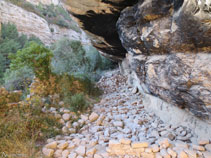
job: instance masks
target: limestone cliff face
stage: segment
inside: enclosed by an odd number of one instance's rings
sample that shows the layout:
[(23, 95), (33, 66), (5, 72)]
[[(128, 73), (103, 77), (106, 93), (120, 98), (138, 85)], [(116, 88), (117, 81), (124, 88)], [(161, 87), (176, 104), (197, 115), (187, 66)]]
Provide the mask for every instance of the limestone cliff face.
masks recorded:
[[(3, 0), (1, 1), (0, 2), (0, 23), (9, 23), (7, 22), (13, 23), (16, 25), (19, 32), (30, 36), (33, 35), (41, 39), (45, 44), (49, 45), (63, 37), (66, 37), (70, 39), (79, 40), (86, 44), (90, 44), (90, 41), (86, 34), (79, 28), (77, 28), (81, 31), (76, 31), (72, 29), (67, 29), (53, 24), (49, 24), (46, 20), (39, 16), (31, 12), (27, 11), (22, 8), (12, 4)], [(49, 4), (51, 2), (57, 2), (52, 0), (50, 1), (45, 1), (45, 5), (46, 4)], [(51, 29), (55, 30), (52, 33)], [(44, 1), (40, 1), (40, 2), (44, 2)], [(29, 1), (32, 2), (32, 0)]]
[(60, 2), (60, 0), (25, 0), (35, 5), (39, 5), (37, 4), (41, 3), (45, 5), (49, 5), (53, 4), (54, 5), (58, 5)]
[(191, 0), (179, 0), (175, 1), (159, 0), (140, 0), (135, 6), (126, 8), (122, 13), (117, 23), (118, 31), (122, 44), (128, 52), (127, 57), (123, 65), (128, 65), (127, 70), (131, 83), (138, 87), (141, 92), (151, 94), (159, 97), (166, 101), (184, 109), (185, 108), (196, 116), (200, 118), (211, 120), (211, 35), (211, 14), (210, 10), (211, 2), (203, 0), (199, 1)]

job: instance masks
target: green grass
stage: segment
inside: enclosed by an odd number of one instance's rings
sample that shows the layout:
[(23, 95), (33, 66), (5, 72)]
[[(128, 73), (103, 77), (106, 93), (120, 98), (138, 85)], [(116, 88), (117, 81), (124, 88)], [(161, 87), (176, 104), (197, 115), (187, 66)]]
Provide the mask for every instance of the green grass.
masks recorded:
[(87, 102), (85, 97), (83, 93), (80, 93), (76, 94), (72, 96), (71, 95), (69, 96), (65, 96), (65, 104), (69, 104), (69, 109), (74, 112), (79, 112), (77, 111), (84, 112), (89, 107), (89, 103)]

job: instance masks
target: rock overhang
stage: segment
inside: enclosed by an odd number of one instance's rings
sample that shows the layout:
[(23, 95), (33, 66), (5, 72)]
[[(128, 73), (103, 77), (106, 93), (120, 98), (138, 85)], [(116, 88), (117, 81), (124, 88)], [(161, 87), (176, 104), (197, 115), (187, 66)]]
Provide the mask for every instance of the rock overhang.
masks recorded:
[(92, 43), (97, 49), (101, 51), (103, 55), (115, 60), (118, 61), (122, 60), (127, 52), (126, 51), (122, 45), (117, 32), (116, 23), (120, 15), (120, 13), (125, 7), (134, 5), (139, 1), (137, 0), (79, 0), (81, 1), (75, 0), (63, 0), (65, 6), (72, 15), (76, 18), (80, 25), (91, 37), (92, 38), (93, 37)]

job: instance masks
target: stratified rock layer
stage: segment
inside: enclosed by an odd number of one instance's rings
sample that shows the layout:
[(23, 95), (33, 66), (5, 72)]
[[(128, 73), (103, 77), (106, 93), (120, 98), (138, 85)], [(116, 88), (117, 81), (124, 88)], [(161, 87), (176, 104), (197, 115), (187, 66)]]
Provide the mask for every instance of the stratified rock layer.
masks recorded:
[(140, 0), (135, 6), (126, 8), (122, 13), (117, 23), (118, 32), (123, 45), (128, 52), (127, 58), (123, 64), (123, 68), (129, 75), (129, 81), (134, 85), (138, 87), (141, 92), (155, 95), (168, 102), (188, 110), (198, 117), (205, 119), (211, 120), (211, 67), (210, 63), (211, 59), (211, 27), (210, 23), (211, 19), (210, 5), (211, 1), (179, 0), (175, 1), (159, 0)]
[[(69, 39), (82, 41), (82, 43), (90, 45), (90, 41), (86, 34), (78, 27), (79, 32), (72, 29), (68, 29), (63, 27), (59, 27), (59, 26), (54, 24), (50, 24), (43, 18), (34, 13), (28, 11), (23, 8), (20, 7), (8, 2), (4, 0), (0, 1), (0, 23), (12, 23), (16, 25), (19, 32), (25, 34), (29, 36), (33, 35), (39, 38), (44, 44), (49, 45), (60, 39), (65, 37)], [(52, 4), (58, 4), (55, 2), (59, 2), (60, 1), (53, 0), (49, 0), (43, 1), (45, 0), (39, 0), (38, 2), (50, 5), (52, 1)], [(36, 2), (33, 0), (27, 0), (31, 3)], [(51, 29), (55, 30), (52, 33)]]
[(46, 4), (44, 5), (49, 5), (53, 4), (54, 5), (58, 5), (60, 2), (60, 0), (25, 0), (35, 5), (39, 5), (39, 3)]

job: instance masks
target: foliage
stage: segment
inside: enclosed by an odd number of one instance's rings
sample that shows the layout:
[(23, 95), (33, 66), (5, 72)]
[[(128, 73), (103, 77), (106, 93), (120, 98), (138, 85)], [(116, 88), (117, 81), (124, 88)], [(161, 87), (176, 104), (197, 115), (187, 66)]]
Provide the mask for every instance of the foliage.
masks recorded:
[(65, 98), (81, 92), (94, 97), (99, 96), (101, 93), (98, 88), (96, 88), (94, 83), (86, 77), (77, 77), (69, 75), (56, 75), (52, 74), (49, 78), (48, 80), (39, 80), (37, 77), (31, 85), (30, 88), (30, 93), (36, 95), (46, 97), (50, 95), (51, 96), (58, 94), (60, 100), (64, 100)]
[(84, 95), (85, 94), (79, 93), (76, 94), (72, 96), (67, 97), (66, 95), (66, 97), (64, 101), (65, 101), (65, 103), (70, 105), (70, 109), (75, 112), (79, 112), (78, 111), (82, 112), (86, 110), (88, 108), (89, 104), (88, 104)]
[(111, 64), (107, 62), (109, 60), (105, 60), (94, 47), (87, 45), (89, 46), (84, 46), (80, 41), (76, 41), (67, 39), (62, 39), (53, 45), (52, 49), (54, 56), (51, 63), (52, 67), (52, 71), (57, 74), (62, 74), (66, 73), (70, 75), (80, 75), (78, 76), (84, 75), (88, 77), (92, 80), (95, 80), (99, 78), (101, 71), (102, 71), (110, 67), (106, 64)]
[[(52, 115), (42, 112), (41, 107), (38, 102), (37, 104), (35, 100), (30, 102), (22, 102), (19, 106), (3, 108), (5, 109), (1, 109), (0, 114), (1, 119), (0, 122), (0, 151), (4, 151), (8, 155), (15, 154), (13, 153), (25, 155), (22, 157), (41, 157), (36, 155), (41, 149), (36, 147), (37, 142), (41, 140), (53, 137), (61, 133), (61, 131), (56, 129), (61, 128), (61, 126), (56, 118)], [(41, 98), (37, 98), (37, 100), (41, 100)]]
[(33, 70), (36, 76), (37, 77), (42, 80), (44, 79), (48, 79), (51, 73), (50, 63), (51, 61), (51, 57), (53, 56), (50, 50), (41, 45), (38, 44), (34, 42), (31, 42), (28, 47), (18, 51), (16, 54), (12, 54), (9, 56), (11, 60), (10, 69), (13, 70), (17, 70), (24, 67), (25, 66), (27, 66)]
[(85, 52), (83, 48), (82, 50), (82, 46), (80, 42), (78, 41), (71, 41), (67, 39), (63, 39), (54, 45), (52, 48), (54, 55), (54, 56), (52, 59), (52, 66), (53, 72), (55, 72), (57, 74), (62, 74), (66, 73), (71, 74), (78, 72), (84, 73), (88, 67), (88, 60), (85, 56)]
[(12, 24), (8, 23), (9, 24), (4, 25), (6, 24), (2, 24), (1, 33), (2, 40), (3, 39), (16, 39), (18, 36), (18, 32), (16, 26)]
[(112, 61), (107, 58), (103, 56), (101, 56), (102, 62), (101, 66), (101, 70), (105, 70), (114, 69), (117, 65), (117, 63), (113, 61)]
[[(29, 42), (34, 41), (40, 44), (42, 44), (42, 42), (37, 38), (33, 36), (28, 38), (24, 35), (20, 35), (18, 34), (16, 26), (12, 24), (8, 23), (9, 24), (2, 24), (0, 36), (0, 83), (3, 83), (3, 77), (6, 70), (7, 69), (8, 69), (10, 64), (10, 60), (8, 57), (9, 53), (14, 54), (20, 49), (21, 49), (28, 46), (26, 45), (29, 45)], [(12, 72), (11, 70), (10, 72)], [(23, 73), (22, 75), (24, 75)], [(8, 73), (7, 74), (8, 76)]]
[(51, 24), (56, 24), (62, 27), (63, 27), (75, 30), (75, 31), (80, 32), (80, 30), (76, 24), (71, 18), (68, 12), (61, 6), (56, 6), (52, 5), (46, 6), (39, 4), (40, 5), (36, 7), (37, 13), (38, 11), (38, 15), (41, 14), (43, 18), (44, 18)]
[(4, 77), (4, 84), (5, 88), (12, 91), (13, 90), (23, 90), (27, 89), (27, 88), (30, 84), (31, 83), (34, 76), (33, 70), (30, 68), (26, 66), (22, 67), (16, 70), (11, 70), (9, 69), (5, 72)]
[(0, 90), (0, 112), (3, 112), (5, 108), (6, 106), (7, 108), (7, 104), (16, 102), (20, 101), (20, 98), (22, 94), (20, 91), (13, 92), (9, 92), (4, 88), (1, 87)]
[(9, 62), (8, 57), (7, 59), (9, 53), (16, 53), (17, 50), (21, 48), (21, 44), (18, 42), (20, 42), (16, 26), (12, 24), (8, 23), (9, 24), (2, 24), (1, 31), (0, 49), (0, 53), (4, 58), (4, 60), (1, 60), (1, 66), (2, 64), (4, 68), (3, 71), (4, 72), (6, 68), (9, 64)]
[(0, 86), (3, 81), (2, 79), (4, 74), (5, 66), (7, 66), (3, 63), (7, 62), (4, 60), (6, 60), (4, 56), (1, 54), (0, 55)]
[(62, 27), (64, 27), (68, 28), (69, 26), (67, 22), (62, 19), (60, 19), (54, 23), (56, 23), (56, 24)]

